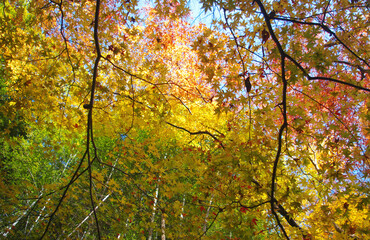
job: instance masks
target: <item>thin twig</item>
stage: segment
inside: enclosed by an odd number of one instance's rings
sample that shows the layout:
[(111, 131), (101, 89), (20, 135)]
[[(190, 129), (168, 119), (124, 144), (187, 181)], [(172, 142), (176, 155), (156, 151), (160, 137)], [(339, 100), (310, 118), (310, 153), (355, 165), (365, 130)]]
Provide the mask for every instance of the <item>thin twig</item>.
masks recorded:
[(182, 130), (187, 132), (191, 135), (200, 135), (205, 134), (210, 136), (220, 144), (222, 148), (225, 148), (222, 143), (216, 136), (211, 133), (207, 131), (202, 131), (192, 132), (182, 127), (178, 126), (177, 126), (171, 123), (166, 121), (165, 123), (166, 123), (171, 126)]

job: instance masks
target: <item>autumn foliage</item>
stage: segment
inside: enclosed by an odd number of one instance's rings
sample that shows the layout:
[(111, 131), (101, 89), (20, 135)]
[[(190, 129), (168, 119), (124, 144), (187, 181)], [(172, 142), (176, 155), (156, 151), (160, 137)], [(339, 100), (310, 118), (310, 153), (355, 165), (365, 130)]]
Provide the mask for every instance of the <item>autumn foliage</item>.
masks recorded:
[[(369, 156), (370, 28), (370, 6), (367, 0), (314, 1), (298, 0), (263, 1), (259, 0), (204, 1), (192, 2), (166, 0), (148, 4), (144, 1), (92, 0), (8, 0), (0, 2), (0, 208), (0, 238), (19, 239), (321, 239), (366, 239), (369, 235)], [(194, 17), (191, 13), (201, 7), (204, 15)]]

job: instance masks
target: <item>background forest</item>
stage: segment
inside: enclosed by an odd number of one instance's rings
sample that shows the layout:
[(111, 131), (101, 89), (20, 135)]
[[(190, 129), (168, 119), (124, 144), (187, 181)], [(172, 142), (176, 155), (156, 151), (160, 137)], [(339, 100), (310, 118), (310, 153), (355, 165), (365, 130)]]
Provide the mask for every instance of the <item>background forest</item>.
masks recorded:
[(303, 239), (368, 239), (370, 234), (369, 197), (370, 43), (370, 2), (365, 0), (215, 0), (185, 1), (169, 0), (150, 2), (129, 0), (0, 0), (0, 238), (7, 239)]

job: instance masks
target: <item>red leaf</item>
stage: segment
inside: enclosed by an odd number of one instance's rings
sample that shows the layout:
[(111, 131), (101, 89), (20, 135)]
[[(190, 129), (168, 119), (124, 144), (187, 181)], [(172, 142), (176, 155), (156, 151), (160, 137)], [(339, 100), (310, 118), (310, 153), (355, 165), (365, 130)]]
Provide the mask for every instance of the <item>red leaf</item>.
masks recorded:
[(256, 226), (257, 224), (257, 219), (253, 218), (252, 221)]
[(205, 210), (204, 206), (201, 206), (200, 208), (201, 212), (205, 211)]
[(248, 209), (244, 207), (241, 207), (240, 210), (240, 212), (245, 213), (246, 213), (246, 212)]

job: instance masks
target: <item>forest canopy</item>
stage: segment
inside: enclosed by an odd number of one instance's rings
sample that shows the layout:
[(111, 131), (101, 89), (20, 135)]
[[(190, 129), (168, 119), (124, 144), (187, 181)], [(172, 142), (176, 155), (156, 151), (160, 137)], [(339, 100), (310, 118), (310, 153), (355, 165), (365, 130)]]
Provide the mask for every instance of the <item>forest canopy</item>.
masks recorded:
[(0, 8), (0, 239), (212, 239), (366, 239), (370, 234), (369, 193), (370, 47), (370, 5), (368, 0), (250, 0), (150, 1), (125, 0), (1, 0)]

